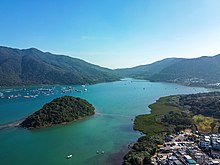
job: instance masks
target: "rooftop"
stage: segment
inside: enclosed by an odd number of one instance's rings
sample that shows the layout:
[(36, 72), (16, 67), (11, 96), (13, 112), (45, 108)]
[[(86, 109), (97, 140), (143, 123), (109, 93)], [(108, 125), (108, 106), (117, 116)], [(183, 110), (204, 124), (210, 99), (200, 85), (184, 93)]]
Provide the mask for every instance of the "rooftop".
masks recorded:
[(193, 159), (188, 155), (184, 155), (184, 158), (187, 159)]
[(186, 161), (190, 164), (196, 164), (196, 162), (192, 159), (186, 159)]

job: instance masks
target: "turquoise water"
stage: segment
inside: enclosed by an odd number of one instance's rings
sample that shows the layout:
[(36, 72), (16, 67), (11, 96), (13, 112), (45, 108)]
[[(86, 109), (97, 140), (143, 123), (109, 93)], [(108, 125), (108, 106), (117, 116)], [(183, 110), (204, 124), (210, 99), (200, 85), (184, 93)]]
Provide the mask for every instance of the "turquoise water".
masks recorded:
[[(4, 124), (20, 120), (42, 107), (42, 105), (61, 95), (70, 95), (80, 97), (86, 99), (96, 107), (97, 114), (93, 116), (83, 120), (67, 125), (56, 126), (37, 130), (28, 130), (16, 127), (5, 128), (0, 130), (0, 164), (9, 165), (20, 165), (29, 164), (36, 165), (40, 164), (55, 165), (67, 165), (71, 164), (78, 165), (89, 165), (116, 164), (120, 164), (123, 156), (127, 151), (127, 145), (136, 141), (141, 134), (132, 130), (133, 120), (136, 115), (150, 113), (148, 105), (156, 101), (159, 97), (174, 94), (183, 94), (203, 92), (209, 91), (209, 89), (188, 87), (175, 84), (163, 83), (156, 83), (127, 79), (122, 81), (85, 86), (89, 91), (80, 93), (74, 91), (69, 93), (63, 94), (58, 92), (53, 95), (47, 96), (40, 96), (36, 98), (26, 99), (22, 98), (8, 99), (0, 99), (0, 124)], [(71, 159), (65, 159), (68, 154), (74, 155)], [(96, 154), (96, 150), (106, 152), (103, 154)], [(79, 85), (75, 88), (81, 88)]]

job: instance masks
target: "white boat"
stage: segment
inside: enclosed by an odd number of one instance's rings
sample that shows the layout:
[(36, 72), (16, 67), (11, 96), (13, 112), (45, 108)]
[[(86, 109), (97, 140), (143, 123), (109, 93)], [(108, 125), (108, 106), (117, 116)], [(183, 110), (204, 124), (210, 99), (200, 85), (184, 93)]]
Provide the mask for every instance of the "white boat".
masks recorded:
[(72, 158), (72, 155), (71, 154), (67, 156), (67, 159)]
[(23, 96), (23, 98), (24, 98), (28, 99), (32, 97), (28, 96)]

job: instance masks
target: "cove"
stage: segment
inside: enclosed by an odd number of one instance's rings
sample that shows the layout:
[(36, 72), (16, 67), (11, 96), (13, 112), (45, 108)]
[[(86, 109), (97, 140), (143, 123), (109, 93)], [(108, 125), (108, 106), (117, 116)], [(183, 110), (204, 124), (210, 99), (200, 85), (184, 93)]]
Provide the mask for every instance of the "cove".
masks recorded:
[[(150, 113), (148, 105), (154, 102), (162, 96), (177, 94), (187, 94), (212, 91), (212, 89), (190, 87), (167, 83), (157, 83), (131, 79), (123, 79), (125, 80), (115, 82), (103, 83), (86, 86), (87, 92), (79, 92), (73, 91), (65, 93), (59, 92), (46, 96), (40, 96), (36, 98), (27, 99), (22, 97), (13, 99), (0, 99), (0, 125), (16, 122), (24, 118), (42, 107), (45, 103), (49, 102), (55, 98), (64, 95), (68, 95), (82, 98), (88, 101), (96, 107), (96, 114), (86, 119), (67, 125), (61, 125), (48, 128), (33, 130), (32, 131), (17, 127), (8, 127), (0, 130), (0, 163), (6, 165), (18, 165), (29, 164), (36, 165), (40, 164), (55, 165), (65, 164), (63, 165), (75, 164), (79, 165), (120, 164), (124, 154), (128, 151), (127, 146), (137, 140), (141, 136), (139, 132), (133, 131), (133, 121), (136, 115)], [(71, 159), (65, 159), (68, 154), (74, 155)], [(104, 154), (96, 154), (97, 151), (104, 151)], [(39, 87), (30, 87), (25, 90), (33, 89)], [(80, 85), (73, 88), (82, 89)], [(1, 88), (0, 91), (4, 91), (8, 89)], [(61, 85), (55, 88), (62, 88)], [(18, 86), (16, 89), (20, 89)]]

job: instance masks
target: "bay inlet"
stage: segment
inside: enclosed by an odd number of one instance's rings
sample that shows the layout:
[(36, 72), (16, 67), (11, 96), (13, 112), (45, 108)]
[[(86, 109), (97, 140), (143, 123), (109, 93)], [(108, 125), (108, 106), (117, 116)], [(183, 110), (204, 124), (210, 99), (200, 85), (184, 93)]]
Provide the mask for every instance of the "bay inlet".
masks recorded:
[[(0, 130), (0, 163), (6, 165), (17, 165), (30, 164), (34, 165), (43, 164), (63, 165), (75, 164), (80, 165), (95, 164), (120, 164), (124, 154), (128, 151), (127, 146), (137, 140), (141, 136), (139, 132), (133, 130), (133, 121), (136, 115), (151, 113), (148, 105), (156, 101), (159, 97), (176, 94), (186, 94), (211, 91), (211, 89), (190, 87), (167, 83), (154, 83), (145, 81), (130, 79), (126, 79), (121, 81), (91, 85), (86, 86), (87, 91), (82, 89), (86, 87), (78, 86), (64, 87), (70, 89), (74, 88), (78, 90), (71, 90), (64, 92), (61, 89), (65, 86), (56, 86), (52, 88), (55, 92), (47, 95), (41, 94), (34, 98), (28, 98), (20, 97), (11, 99), (5, 98), (0, 99), (0, 125), (3, 126), (23, 119), (32, 113), (38, 110), (46, 103), (60, 96), (67, 95), (78, 97), (85, 99), (96, 107), (96, 114), (86, 119), (66, 125), (62, 125), (33, 130), (28, 130), (12, 125)], [(11, 93), (1, 87), (0, 92), (5, 94), (16, 95), (20, 91), (21, 94), (25, 94), (29, 91), (39, 89), (39, 87), (31, 87), (24, 90), (17, 88), (14, 92), (11, 88)], [(72, 155), (72, 159), (66, 159), (66, 155)], [(104, 154), (97, 154), (97, 151), (104, 151)], [(52, 87), (43, 87), (47, 89)]]

